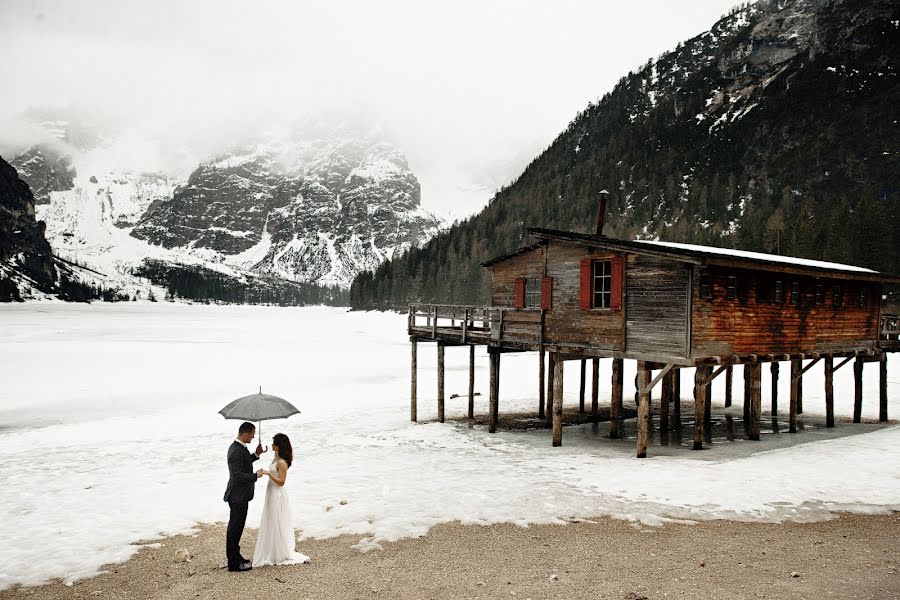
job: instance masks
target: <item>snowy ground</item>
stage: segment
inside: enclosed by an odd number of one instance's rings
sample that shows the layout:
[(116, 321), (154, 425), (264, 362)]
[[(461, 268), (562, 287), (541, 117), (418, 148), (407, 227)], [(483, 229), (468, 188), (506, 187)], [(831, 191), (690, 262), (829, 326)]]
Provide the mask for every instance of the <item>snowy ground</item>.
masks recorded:
[[(797, 435), (767, 433), (761, 442), (716, 440), (705, 452), (654, 445), (647, 460), (633, 459), (634, 440), (612, 441), (584, 426), (565, 428), (562, 448), (551, 448), (548, 431), (489, 433), (463, 424), (409, 423), (409, 348), (404, 316), (323, 308), (216, 307), (161, 304), (78, 305), (35, 303), (0, 306), (2, 384), (0, 388), (0, 588), (58, 577), (72, 579), (92, 574), (103, 563), (128, 559), (138, 541), (190, 529), (197, 522), (227, 519), (225, 453), (239, 423), (224, 420), (215, 412), (233, 398), (262, 389), (291, 399), (303, 412), (287, 421), (265, 422), (262, 433), (267, 444), (278, 430), (292, 437), (296, 458), (288, 482), (296, 523), (306, 538), (356, 534), (360, 550), (375, 547), (379, 541), (423, 534), (436, 523), (561, 522), (571, 518), (609, 515), (652, 524), (674, 519), (800, 520), (826, 518), (835, 510), (870, 512), (900, 509), (900, 427), (840, 423), (831, 432), (813, 426), (823, 408), (822, 370), (815, 366), (804, 379), (805, 430)], [(500, 411), (535, 408), (536, 355), (503, 355)], [(419, 418), (425, 422), (435, 417), (435, 351), (423, 343), (419, 353)], [(467, 351), (447, 349), (447, 395), (466, 391)], [(852, 414), (852, 367), (835, 374), (837, 415)], [(893, 418), (900, 412), (900, 357), (890, 356), (888, 389)], [(864, 417), (877, 415), (877, 365), (866, 365)], [(477, 363), (478, 410), (485, 413), (487, 358), (481, 351)], [(566, 370), (566, 402), (576, 401), (578, 369), (572, 362)], [(601, 402), (608, 402), (609, 361), (602, 361)], [(466, 400), (448, 400), (449, 415), (462, 415)], [(251, 503), (249, 526), (257, 526), (262, 502)], [(736, 416), (740, 414), (740, 370), (735, 373)], [(721, 411), (723, 377), (714, 386), (714, 401)], [(782, 406), (787, 407), (787, 367), (782, 369)], [(683, 374), (683, 397), (688, 398), (693, 375)], [(770, 388), (765, 368), (763, 390)]]

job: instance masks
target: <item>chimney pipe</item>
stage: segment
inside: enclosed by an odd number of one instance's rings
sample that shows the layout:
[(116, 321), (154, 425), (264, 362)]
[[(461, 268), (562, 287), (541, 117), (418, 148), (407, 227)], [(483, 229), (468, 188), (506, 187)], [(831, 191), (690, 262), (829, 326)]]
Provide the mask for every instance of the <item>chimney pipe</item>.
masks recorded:
[(598, 193), (600, 197), (597, 221), (596, 234), (598, 236), (602, 235), (605, 222), (605, 216), (607, 205), (608, 191), (604, 189)]

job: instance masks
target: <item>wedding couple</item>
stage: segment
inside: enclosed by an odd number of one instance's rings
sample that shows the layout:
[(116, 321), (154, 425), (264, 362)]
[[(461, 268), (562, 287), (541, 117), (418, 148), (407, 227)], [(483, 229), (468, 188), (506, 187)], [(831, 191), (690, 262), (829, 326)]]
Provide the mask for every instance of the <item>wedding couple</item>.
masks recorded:
[[(252, 423), (245, 422), (239, 427), (238, 436), (228, 449), (227, 459), (229, 471), (229, 478), (224, 498), (231, 508), (226, 537), (226, 550), (228, 570), (239, 572), (266, 565), (296, 564), (309, 562), (309, 557), (295, 551), (295, 538), (288, 495), (284, 487), (293, 456), (289, 437), (280, 433), (275, 435), (272, 444), (275, 456), (268, 470), (260, 469), (254, 472), (253, 464), (264, 451), (260, 443), (252, 453), (247, 445), (255, 438), (256, 428)], [(256, 481), (264, 476), (269, 478), (256, 547), (252, 561), (245, 559), (240, 552), (240, 541), (246, 521), (249, 502), (253, 499)]]

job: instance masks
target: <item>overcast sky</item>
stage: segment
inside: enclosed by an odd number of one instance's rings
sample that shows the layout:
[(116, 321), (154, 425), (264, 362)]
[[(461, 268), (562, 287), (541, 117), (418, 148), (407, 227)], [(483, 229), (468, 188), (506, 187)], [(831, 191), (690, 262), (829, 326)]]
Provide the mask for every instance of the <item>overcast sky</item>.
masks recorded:
[(707, 29), (736, 2), (732, 0), (520, 1), (384, 1), (198, 2), (1, 0), (0, 5), (0, 144), (20, 143), (31, 135), (18, 121), (28, 107), (66, 107), (92, 121), (117, 128), (123, 146), (116, 159), (135, 169), (189, 167), (235, 138), (297, 119), (349, 120), (379, 127), (405, 151), (422, 184), (423, 205), (445, 217), (472, 213), (488, 201), (492, 190), (514, 176), (569, 123), (578, 111), (610, 90), (621, 76), (686, 39)]

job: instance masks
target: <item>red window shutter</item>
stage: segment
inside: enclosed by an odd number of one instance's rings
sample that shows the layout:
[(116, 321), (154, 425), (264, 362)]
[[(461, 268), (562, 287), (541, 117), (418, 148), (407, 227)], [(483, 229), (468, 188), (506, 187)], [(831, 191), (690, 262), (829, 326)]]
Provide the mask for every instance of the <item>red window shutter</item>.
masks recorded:
[(580, 271), (580, 308), (586, 310), (591, 308), (591, 297), (592, 293), (591, 284), (591, 267), (592, 263), (590, 258), (586, 257), (581, 260)]
[(552, 297), (552, 277), (544, 276), (541, 282), (541, 308), (546, 309), (550, 309), (552, 305), (551, 299)]
[(525, 278), (515, 278), (514, 297), (514, 308), (525, 308)]
[(611, 258), (611, 283), (610, 306), (611, 310), (621, 310), (622, 306), (623, 272), (623, 258), (619, 256)]

